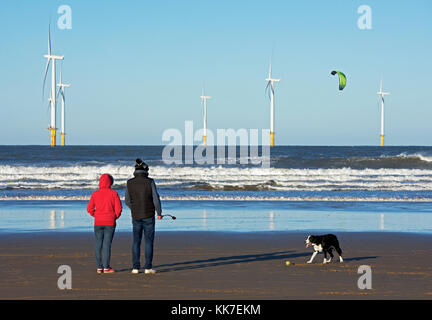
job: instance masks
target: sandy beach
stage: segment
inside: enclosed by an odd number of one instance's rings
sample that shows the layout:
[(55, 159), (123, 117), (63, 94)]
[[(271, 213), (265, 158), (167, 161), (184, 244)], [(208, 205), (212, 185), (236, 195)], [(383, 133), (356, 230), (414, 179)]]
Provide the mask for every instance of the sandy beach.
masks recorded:
[[(218, 232), (160, 232), (156, 235), (154, 266), (159, 272), (155, 275), (131, 274), (131, 234), (127, 232), (116, 232), (112, 250), (112, 267), (118, 271), (114, 274), (97, 275), (93, 250), (93, 233), (53, 232), (36, 233), (5, 233), (0, 235), (0, 265), (2, 272), (0, 283), (0, 299), (80, 299), (129, 299), (183, 300), (220, 299), (226, 300), (243, 299), (267, 300), (310, 299), (432, 299), (432, 252), (430, 235), (402, 233), (358, 233), (338, 232), (345, 262), (340, 264), (337, 258), (327, 265), (322, 264), (323, 254), (318, 255), (313, 264), (306, 264), (312, 253), (312, 248), (305, 249), (304, 241), (309, 232), (226, 233)], [(69, 265), (72, 271), (72, 290), (58, 290), (57, 281), (60, 276), (57, 272), (59, 265)], [(369, 265), (372, 271), (372, 289), (359, 290), (357, 283), (360, 276), (357, 271), (360, 265)], [(284, 264), (290, 260), (290, 267)]]

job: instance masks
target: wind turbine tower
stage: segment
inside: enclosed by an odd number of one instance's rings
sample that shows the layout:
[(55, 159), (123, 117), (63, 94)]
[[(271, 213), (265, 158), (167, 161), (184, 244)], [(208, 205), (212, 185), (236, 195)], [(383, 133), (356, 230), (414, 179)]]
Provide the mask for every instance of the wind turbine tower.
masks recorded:
[(388, 92), (383, 92), (382, 87), (382, 80), (381, 78), (380, 85), (380, 89), (378, 93), (376, 94), (378, 94), (381, 101), (381, 130), (380, 134), (381, 146), (384, 146), (384, 96), (391, 94)]
[(266, 89), (267, 91), (270, 87), (270, 146), (273, 147), (274, 145), (274, 83), (280, 81), (280, 79), (275, 79), (271, 77), (272, 69), (272, 63), (270, 59), (270, 65), (268, 78), (266, 78), (267, 84)]
[(51, 71), (52, 69), (51, 80), (51, 94), (50, 98), (51, 104), (51, 118), (50, 127), (47, 129), (50, 130), (50, 143), (53, 148), (56, 144), (56, 79), (55, 64), (56, 60), (63, 60), (65, 56), (61, 56), (51, 55), (51, 50), (50, 27), (49, 29), (48, 38), (48, 54), (43, 56), (48, 59), (47, 60), (46, 68), (45, 71), (43, 89), (45, 86), (45, 82), (51, 60), (52, 62), (52, 66)]
[(207, 112), (206, 101), (212, 97), (208, 96), (205, 96), (204, 91), (204, 87), (202, 90), (201, 100), (202, 98), (202, 104), (204, 109), (203, 128), (203, 142), (204, 146), (206, 146), (207, 128)]
[(62, 124), (61, 133), (61, 145), (64, 146), (65, 146), (65, 100), (65, 88), (71, 87), (70, 86), (70, 84), (66, 84), (62, 83), (62, 68), (60, 71), (60, 83), (56, 85), (59, 87), (58, 92), (59, 93), (62, 95), (62, 109), (61, 126)]

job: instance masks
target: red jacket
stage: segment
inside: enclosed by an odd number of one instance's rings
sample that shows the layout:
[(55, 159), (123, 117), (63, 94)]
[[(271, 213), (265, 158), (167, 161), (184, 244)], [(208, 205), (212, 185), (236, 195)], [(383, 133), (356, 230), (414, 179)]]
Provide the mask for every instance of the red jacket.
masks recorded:
[(100, 178), (99, 185), (99, 190), (95, 191), (92, 195), (90, 200), (87, 206), (87, 212), (95, 218), (94, 225), (116, 226), (116, 220), (120, 217), (122, 210), (122, 205), (119, 197), (116, 191), (111, 189), (111, 186), (113, 182), (111, 176), (107, 174), (103, 174)]

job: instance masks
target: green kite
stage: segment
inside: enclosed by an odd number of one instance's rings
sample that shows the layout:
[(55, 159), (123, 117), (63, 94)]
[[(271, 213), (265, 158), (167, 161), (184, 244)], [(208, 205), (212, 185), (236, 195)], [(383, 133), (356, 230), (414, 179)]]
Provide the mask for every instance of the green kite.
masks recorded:
[(338, 74), (339, 78), (339, 90), (343, 90), (345, 88), (346, 84), (346, 78), (345, 74), (339, 71), (338, 71), (335, 70), (330, 73), (333, 75), (334, 75)]

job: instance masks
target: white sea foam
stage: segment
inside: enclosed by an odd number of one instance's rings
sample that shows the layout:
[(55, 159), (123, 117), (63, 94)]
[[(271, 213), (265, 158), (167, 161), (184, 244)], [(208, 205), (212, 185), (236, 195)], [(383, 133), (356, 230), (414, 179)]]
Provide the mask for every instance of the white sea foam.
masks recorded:
[[(427, 198), (423, 197), (413, 198), (381, 197), (301, 197), (270, 197), (248, 196), (172, 196), (161, 197), (161, 201), (286, 201), (288, 202), (293, 201), (309, 201), (314, 202), (318, 201), (335, 202), (432, 202), (432, 198)], [(0, 197), (0, 201), (79, 201), (87, 201), (91, 198), (87, 196), (5, 196)]]
[[(292, 191), (299, 190), (315, 191), (332, 190), (386, 190), (401, 191), (432, 190), (432, 170), (418, 169), (353, 169), (349, 168), (329, 169), (299, 169), (277, 168), (245, 168), (216, 166), (210, 167), (171, 167), (155, 166), (151, 168), (150, 174), (160, 187), (206, 189), (222, 190), (228, 188), (267, 190)], [(5, 165), (0, 167), (0, 189), (36, 189), (41, 190), (64, 189), (80, 189), (89, 190), (98, 188), (98, 179), (102, 173), (109, 173), (114, 176), (116, 187), (124, 187), (128, 179), (132, 177), (133, 170), (129, 166), (111, 165), (101, 166), (35, 167)]]
[[(402, 153), (397, 156), (397, 157), (404, 158), (414, 158), (418, 159), (422, 161), (428, 162), (432, 162), (432, 156), (428, 155), (426, 155), (419, 153), (410, 154), (408, 153)], [(390, 157), (388, 156), (384, 156), (384, 158)]]
[(432, 156), (425, 156), (420, 154), (417, 154), (415, 155), (423, 161), (430, 162), (432, 162)]

